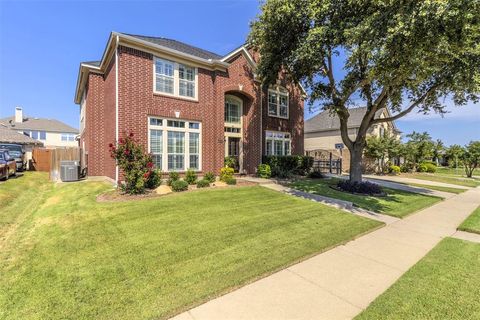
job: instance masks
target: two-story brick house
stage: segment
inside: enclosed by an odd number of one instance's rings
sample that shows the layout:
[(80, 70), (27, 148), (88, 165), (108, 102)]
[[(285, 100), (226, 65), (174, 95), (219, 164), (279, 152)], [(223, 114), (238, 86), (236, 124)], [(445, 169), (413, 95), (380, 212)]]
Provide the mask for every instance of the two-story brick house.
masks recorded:
[(182, 172), (189, 168), (202, 172), (212, 171), (217, 173), (223, 165), (225, 156), (235, 156), (238, 161), (239, 171), (249, 174), (254, 173), (264, 154), (303, 154), (304, 92), (301, 87), (287, 81), (285, 75), (280, 74), (276, 85), (264, 88), (254, 75), (259, 56), (245, 45), (224, 56), (220, 55), (170, 39), (132, 35), (112, 32), (100, 61), (80, 63), (75, 99), (80, 106), (80, 146), (84, 148), (89, 176), (105, 176), (118, 180), (119, 171), (108, 151), (108, 144), (118, 140), (128, 132), (133, 132), (137, 138), (154, 157), (156, 167), (164, 172), (173, 171)]

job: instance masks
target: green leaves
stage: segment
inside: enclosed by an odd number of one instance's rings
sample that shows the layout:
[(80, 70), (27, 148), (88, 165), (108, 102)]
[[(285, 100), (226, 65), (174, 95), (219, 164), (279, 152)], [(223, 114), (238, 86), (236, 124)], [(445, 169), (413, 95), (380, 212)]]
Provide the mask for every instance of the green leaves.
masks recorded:
[[(249, 39), (259, 51), (262, 58), (258, 67), (258, 74), (265, 84), (273, 83), (282, 67), (286, 68), (296, 81), (304, 82), (311, 91), (311, 98), (327, 109), (339, 104), (343, 107), (348, 107), (352, 97), (360, 97), (366, 105), (372, 104), (384, 89), (388, 87), (388, 99), (381, 105), (372, 105), (376, 109), (386, 106), (393, 112), (399, 112), (417, 101), (418, 110), (442, 112), (444, 105), (441, 98), (451, 94), (455, 104), (462, 105), (470, 101), (478, 101), (480, 88), (480, 0), (383, 1), (379, 0), (270, 0), (263, 3), (261, 15), (252, 23), (252, 29)], [(340, 54), (342, 64), (329, 66), (329, 62), (336, 54)], [(340, 99), (334, 100), (335, 91)]]

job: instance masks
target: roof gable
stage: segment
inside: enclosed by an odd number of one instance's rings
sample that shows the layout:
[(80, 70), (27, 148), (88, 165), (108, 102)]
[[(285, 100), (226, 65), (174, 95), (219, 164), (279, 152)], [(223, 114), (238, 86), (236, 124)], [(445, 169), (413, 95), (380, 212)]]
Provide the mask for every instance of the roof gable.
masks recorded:
[[(331, 114), (330, 111), (326, 110), (311, 118), (305, 121), (305, 133), (312, 132), (335, 130), (340, 130), (340, 122), (338, 116), (335, 114)], [(350, 116), (348, 122), (348, 128), (356, 128), (360, 127), (361, 122), (363, 118), (366, 113), (367, 107), (358, 107), (349, 109)], [(375, 119), (377, 119), (384, 115), (385, 118), (389, 114), (385, 114), (385, 108), (376, 112)]]
[(29, 117), (24, 117), (23, 122), (15, 122), (15, 116), (0, 119), (0, 124), (8, 128), (15, 130), (30, 130), (52, 132), (69, 133), (73, 133), (78, 134), (78, 130), (58, 120), (54, 119), (39, 118)]

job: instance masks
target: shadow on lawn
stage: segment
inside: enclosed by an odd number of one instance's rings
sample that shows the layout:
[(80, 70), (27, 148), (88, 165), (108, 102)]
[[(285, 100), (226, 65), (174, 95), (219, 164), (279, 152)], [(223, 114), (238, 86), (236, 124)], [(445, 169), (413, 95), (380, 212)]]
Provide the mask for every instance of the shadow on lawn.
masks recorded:
[(307, 192), (333, 198), (352, 202), (356, 206), (361, 208), (379, 213), (389, 212), (390, 211), (404, 202), (401, 198), (402, 195), (409, 194), (406, 192), (384, 188), (383, 188), (387, 194), (386, 196), (379, 197), (359, 195), (353, 194), (332, 189), (331, 186), (336, 186), (339, 180), (337, 179), (307, 179), (303, 180), (299, 180), (294, 182), (289, 186)]

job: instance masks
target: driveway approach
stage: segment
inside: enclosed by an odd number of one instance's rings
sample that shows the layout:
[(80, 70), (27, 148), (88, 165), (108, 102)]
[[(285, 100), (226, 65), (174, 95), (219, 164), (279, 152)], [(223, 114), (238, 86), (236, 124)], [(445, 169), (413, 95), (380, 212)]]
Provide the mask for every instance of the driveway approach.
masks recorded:
[(480, 188), (475, 188), (436, 204), (404, 219), (392, 223), (383, 228), (355, 240), (280, 271), (176, 316), (175, 320), (226, 319), (351, 319), (364, 309), (437, 244), (443, 238), (454, 234), (458, 225), (480, 205)]

